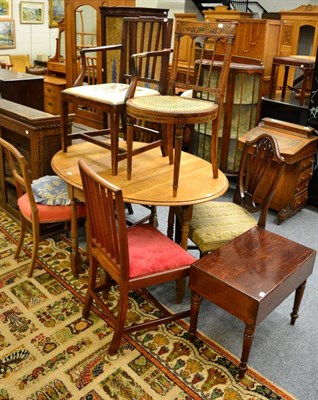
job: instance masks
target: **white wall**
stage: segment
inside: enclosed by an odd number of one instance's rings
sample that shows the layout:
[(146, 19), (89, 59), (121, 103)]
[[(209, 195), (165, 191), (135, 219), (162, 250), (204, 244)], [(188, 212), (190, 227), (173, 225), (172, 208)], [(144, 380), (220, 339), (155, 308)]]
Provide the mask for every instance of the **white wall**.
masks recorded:
[[(4, 54), (29, 54), (31, 57), (31, 61), (39, 55), (43, 54), (49, 56), (55, 54), (56, 45), (57, 29), (55, 28), (49, 28), (48, 5), (48, 0), (38, 1), (44, 3), (44, 24), (20, 24), (20, 0), (12, 0), (12, 17), (15, 22), (16, 47), (13, 49), (0, 49), (0, 56)], [(32, 0), (33, 2), (37, 2), (37, 0)]]
[[(57, 28), (49, 28), (48, 5), (48, 0), (39, 0), (44, 3), (44, 24), (20, 24), (19, 8), (20, 0), (12, 0), (13, 10), (13, 18), (15, 22), (16, 38), (16, 48), (12, 49), (0, 49), (0, 56), (4, 54), (29, 54), (32, 62), (39, 55), (44, 55), (51, 56), (55, 54), (57, 32)], [(136, 0), (136, 6), (144, 7), (165, 8), (169, 9), (169, 17), (173, 17), (174, 13), (192, 12), (193, 10), (190, 0), (176, 0), (172, 1), (162, 0)], [(318, 0), (281, 0), (277, 1), (271, 0), (258, 0), (268, 11), (290, 10), (307, 3), (318, 4)], [(31, 0), (35, 2), (38, 0)]]

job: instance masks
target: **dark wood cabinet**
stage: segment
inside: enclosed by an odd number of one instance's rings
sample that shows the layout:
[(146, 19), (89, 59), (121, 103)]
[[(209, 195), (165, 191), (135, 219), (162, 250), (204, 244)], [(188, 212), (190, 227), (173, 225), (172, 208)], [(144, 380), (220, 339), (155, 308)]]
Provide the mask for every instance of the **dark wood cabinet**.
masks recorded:
[(44, 110), (44, 77), (36, 75), (23, 73), (4, 69), (0, 69), (0, 97), (10, 101), (40, 110)]

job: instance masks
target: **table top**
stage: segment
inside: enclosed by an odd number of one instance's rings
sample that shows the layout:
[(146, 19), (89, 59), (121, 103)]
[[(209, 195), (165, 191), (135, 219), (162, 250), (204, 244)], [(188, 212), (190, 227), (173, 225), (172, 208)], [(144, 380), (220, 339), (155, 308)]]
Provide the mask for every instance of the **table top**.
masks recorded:
[(276, 64), (281, 64), (293, 66), (302, 66), (302, 65), (307, 67), (314, 68), (315, 62), (315, 57), (309, 56), (278, 56), (273, 58), (273, 63)]
[[(189, 153), (182, 152), (178, 193), (176, 197), (173, 196), (173, 165), (169, 164), (168, 157), (163, 157), (159, 147), (134, 156), (132, 160), (132, 178), (128, 182), (127, 177), (126, 160), (120, 161), (118, 165), (118, 173), (115, 177), (111, 173), (111, 162), (110, 151), (97, 145), (87, 142), (82, 142), (68, 147), (67, 152), (60, 151), (53, 156), (51, 163), (53, 171), (75, 189), (75, 196), (83, 200), (82, 185), (78, 165), (78, 159), (83, 160), (96, 172), (109, 182), (122, 189), (124, 201), (137, 204), (172, 206), (191, 205), (206, 202), (219, 197), (227, 191), (228, 181), (225, 175), (220, 170), (218, 178), (214, 179), (212, 175), (212, 164)], [(134, 142), (134, 148), (144, 145)]]
[(44, 77), (42, 76), (25, 73), (20, 72), (16, 72), (11, 70), (4, 69), (0, 69), (0, 81), (5, 82), (17, 81), (34, 80), (44, 80)]

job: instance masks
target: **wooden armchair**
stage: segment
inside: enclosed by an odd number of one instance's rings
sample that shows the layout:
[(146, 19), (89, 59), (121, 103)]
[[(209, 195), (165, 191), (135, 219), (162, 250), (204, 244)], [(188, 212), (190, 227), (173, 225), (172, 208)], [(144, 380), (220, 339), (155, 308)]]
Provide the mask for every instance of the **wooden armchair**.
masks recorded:
[[(102, 178), (87, 166), (83, 161), (79, 161), (79, 165), (87, 210), (87, 242), (89, 258), (89, 282), (83, 312), (83, 316), (87, 319), (94, 299), (114, 328), (114, 334), (107, 353), (111, 356), (116, 354), (123, 334), (149, 328), (178, 319), (189, 316), (189, 310), (173, 314), (164, 309), (155, 299), (154, 304), (161, 312), (161, 318), (150, 314), (144, 321), (125, 327), (126, 316), (129, 302), (128, 292), (143, 289), (149, 286), (184, 278), (188, 275), (191, 262), (195, 261), (194, 257), (150, 224), (139, 224), (127, 229), (126, 224), (122, 190), (112, 185)], [(116, 317), (107, 306), (107, 295), (110, 289), (110, 280), (114, 281), (119, 293), (119, 299)], [(98, 279), (106, 274), (109, 279)]]
[[(117, 175), (117, 163), (127, 156), (126, 149), (119, 145), (120, 132), (125, 137), (126, 125), (125, 111), (126, 107), (125, 103), (127, 91), (131, 80), (131, 55), (135, 53), (145, 53), (159, 51), (163, 49), (170, 48), (172, 28), (172, 20), (166, 18), (144, 17), (131, 17), (123, 19), (122, 44), (87, 48), (80, 50), (82, 68), (78, 77), (73, 86), (62, 91), (62, 148), (64, 152), (73, 139), (80, 138), (110, 149), (112, 154), (112, 174)], [(142, 75), (138, 77), (138, 84), (133, 95), (137, 97), (163, 93), (167, 91), (169, 54), (167, 50), (164, 57), (153, 57), (140, 62), (140, 68)], [(67, 125), (67, 118), (70, 102), (77, 107), (85, 107), (92, 110), (101, 110), (105, 117), (105, 129), (89, 132), (68, 134)], [(92, 86), (85, 83), (89, 69), (86, 58), (91, 56), (102, 57), (104, 65), (106, 58), (106, 53), (114, 55), (114, 59), (117, 59), (119, 53), (119, 71), (114, 71), (112, 82), (102, 83)]]

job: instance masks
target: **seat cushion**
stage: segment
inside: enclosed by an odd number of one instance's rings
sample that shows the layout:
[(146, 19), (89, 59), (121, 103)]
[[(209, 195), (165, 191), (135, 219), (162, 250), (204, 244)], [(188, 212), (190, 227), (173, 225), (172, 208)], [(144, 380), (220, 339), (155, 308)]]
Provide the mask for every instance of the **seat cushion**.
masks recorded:
[[(107, 104), (114, 105), (124, 104), (126, 95), (129, 85), (120, 83), (107, 83), (105, 84), (91, 85), (87, 85), (75, 87), (67, 88), (62, 92), (69, 94), (85, 99), (97, 101)], [(160, 93), (156, 90), (137, 86), (135, 93), (135, 97), (139, 97), (153, 95), (159, 95)]]
[(66, 182), (58, 176), (53, 176), (47, 175), (32, 181), (31, 185), (34, 196), (36, 203), (47, 205), (70, 205), (71, 203), (68, 193), (68, 188)]
[(197, 260), (192, 255), (159, 231), (150, 224), (140, 224), (127, 229), (130, 266), (130, 278), (132, 278), (174, 269), (178, 267), (188, 266)]
[[(48, 205), (37, 204), (39, 219), (39, 223), (46, 223), (66, 221), (71, 219), (72, 210), (70, 205), (63, 206), (57, 205), (52, 206)], [(27, 220), (32, 221), (32, 216), (31, 209), (29, 199), (26, 192), (23, 196), (18, 199), (18, 206), (22, 214)], [(85, 207), (85, 203), (77, 203), (77, 216), (82, 217), (86, 215)]]
[(205, 253), (216, 249), (255, 226), (257, 225), (257, 221), (244, 209), (235, 203), (225, 202), (212, 202), (200, 204), (193, 206), (193, 215), (189, 225), (189, 237), (199, 248), (202, 253)]

